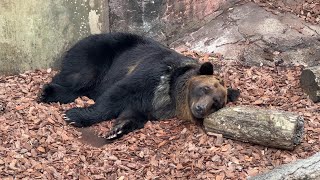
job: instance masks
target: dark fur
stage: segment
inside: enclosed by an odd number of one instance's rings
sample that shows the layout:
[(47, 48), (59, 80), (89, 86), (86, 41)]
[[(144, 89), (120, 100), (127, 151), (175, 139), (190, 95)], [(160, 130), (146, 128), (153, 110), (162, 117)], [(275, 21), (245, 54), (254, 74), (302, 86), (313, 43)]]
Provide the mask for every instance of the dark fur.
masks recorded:
[[(74, 108), (67, 111), (65, 116), (65, 120), (72, 125), (79, 127), (89, 126), (102, 121), (116, 118), (115, 124), (108, 137), (110, 139), (114, 139), (134, 130), (143, 127), (145, 123), (148, 119), (164, 119), (173, 117), (178, 115), (181, 110), (177, 106), (177, 102), (186, 103), (182, 100), (186, 95), (185, 93), (189, 78), (202, 74), (207, 74), (212, 75), (212, 63), (207, 63), (201, 66), (196, 60), (183, 56), (168, 48), (150, 39), (135, 35), (122, 33), (92, 35), (80, 41), (71, 48), (63, 58), (61, 71), (53, 78), (52, 82), (44, 86), (40, 100), (47, 103), (52, 102), (70, 103), (80, 96), (87, 96), (95, 100), (95, 104), (87, 108)], [(233, 96), (230, 100), (234, 100)]]

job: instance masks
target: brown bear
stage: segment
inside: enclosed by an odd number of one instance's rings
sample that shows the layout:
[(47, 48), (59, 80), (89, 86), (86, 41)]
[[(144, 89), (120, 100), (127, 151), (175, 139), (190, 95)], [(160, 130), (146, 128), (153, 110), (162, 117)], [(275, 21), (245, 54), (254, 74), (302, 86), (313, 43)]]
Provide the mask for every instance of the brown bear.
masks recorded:
[(222, 80), (213, 75), (213, 65), (209, 62), (201, 64), (196, 60), (182, 55), (149, 38), (127, 33), (111, 33), (107, 34), (92, 35), (76, 43), (63, 57), (61, 71), (53, 78), (51, 83), (44, 86), (39, 100), (46, 103), (53, 102), (69, 103), (79, 96), (86, 96), (95, 100), (95, 104), (86, 108), (72, 108), (66, 112), (64, 118), (67, 123), (77, 127), (86, 127), (105, 120), (116, 119), (113, 127), (106, 139), (116, 139), (136, 129), (143, 127), (147, 120), (158, 120), (176, 117), (187, 120), (198, 121), (225, 106), (228, 101), (235, 101), (239, 95), (239, 91), (227, 88)]

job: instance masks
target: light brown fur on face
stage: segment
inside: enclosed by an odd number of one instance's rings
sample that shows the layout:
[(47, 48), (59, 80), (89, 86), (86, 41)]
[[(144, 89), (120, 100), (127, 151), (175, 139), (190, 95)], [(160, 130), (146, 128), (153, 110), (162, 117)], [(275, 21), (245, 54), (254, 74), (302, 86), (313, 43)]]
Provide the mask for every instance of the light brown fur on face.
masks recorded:
[(190, 120), (194, 120), (201, 119), (223, 107), (227, 102), (227, 89), (222, 79), (212, 75), (202, 75), (200, 76), (196, 76), (191, 78), (186, 85), (184, 93), (185, 93), (184, 98), (185, 96), (184, 102), (177, 102), (178, 112), (177, 116), (182, 119)]
[(204, 75), (200, 76), (196, 76), (190, 79), (190, 85), (199, 86), (207, 86), (212, 87), (213, 93), (223, 93), (221, 94), (225, 97), (224, 100), (225, 104), (227, 101), (227, 89), (226, 87), (223, 79), (219, 77), (212, 75)]

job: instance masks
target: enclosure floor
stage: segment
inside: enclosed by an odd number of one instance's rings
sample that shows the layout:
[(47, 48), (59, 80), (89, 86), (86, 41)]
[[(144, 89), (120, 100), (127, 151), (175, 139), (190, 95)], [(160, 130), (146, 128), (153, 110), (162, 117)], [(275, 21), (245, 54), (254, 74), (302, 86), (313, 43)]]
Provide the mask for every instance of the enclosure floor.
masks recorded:
[(84, 97), (78, 98), (74, 103), (61, 105), (57, 103), (45, 104), (36, 102), (37, 93), (44, 83), (50, 81), (56, 72), (50, 70), (39, 70), (13, 76), (0, 77), (0, 103), (7, 106), (0, 116), (0, 178), (9, 177), (13, 178), (48, 179), (135, 179), (180, 179), (244, 179), (249, 176), (272, 169), (276, 166), (294, 161), (298, 159), (308, 157), (320, 151), (320, 105), (312, 103), (302, 91), (298, 81), (301, 71), (300, 67), (285, 68), (281, 67), (244, 67), (235, 62), (227, 63), (220, 61), (219, 56), (211, 57), (205, 54), (199, 54), (192, 52), (184, 52), (185, 55), (193, 56), (203, 61), (214, 60), (215, 64), (222, 66), (220, 75), (224, 76), (228, 85), (241, 90), (241, 96), (236, 105), (251, 105), (295, 112), (303, 116), (305, 120), (305, 133), (302, 144), (296, 147), (294, 151), (286, 151), (269, 148), (206, 135), (203, 130), (192, 123), (174, 119), (157, 122), (148, 122), (143, 129), (131, 133), (113, 143), (101, 146), (101, 139), (89, 140), (91, 142), (99, 142), (88, 144), (88, 137), (92, 134), (104, 134), (111, 128), (112, 121), (101, 123), (85, 130), (86, 137), (81, 138), (81, 132), (75, 128), (66, 124), (61, 116), (64, 111), (75, 106), (87, 106), (95, 102)]

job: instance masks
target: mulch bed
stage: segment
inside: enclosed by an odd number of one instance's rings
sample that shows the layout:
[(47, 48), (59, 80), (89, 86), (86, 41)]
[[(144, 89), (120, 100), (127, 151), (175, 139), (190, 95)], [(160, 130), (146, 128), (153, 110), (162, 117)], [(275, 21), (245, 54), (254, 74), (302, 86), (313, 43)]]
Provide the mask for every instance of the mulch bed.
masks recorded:
[(245, 0), (254, 2), (263, 7), (267, 8), (267, 10), (274, 11), (272, 10), (283, 12), (289, 12), (293, 13), (302, 19), (313, 24), (319, 24), (320, 22), (320, 2), (317, 0), (290, 0), (292, 1), (284, 0)]
[[(154, 122), (148, 122), (144, 128), (129, 134), (119, 140), (101, 147), (95, 147), (87, 144), (77, 129), (66, 124), (63, 120), (61, 114), (66, 110), (75, 106), (85, 106), (95, 103), (86, 97), (79, 98), (72, 104), (61, 104), (57, 103), (45, 104), (36, 102), (37, 93), (43, 84), (49, 81), (56, 72), (50, 69), (32, 71), (12, 76), (0, 77), (0, 106), (4, 107), (0, 112), (0, 179), (117, 179), (121, 180), (126, 179), (240, 179), (270, 170), (277, 166), (291, 162), (301, 158), (306, 158), (320, 151), (320, 105), (312, 103), (302, 91), (298, 81), (302, 67), (245, 67), (235, 62), (223, 62), (219, 54), (211, 55), (185, 51), (184, 54), (198, 58), (202, 61), (212, 61), (217, 65), (222, 66), (220, 75), (225, 77), (228, 85), (239, 88), (242, 93), (237, 103), (229, 105), (252, 105), (295, 112), (305, 117), (305, 133), (302, 144), (296, 147), (294, 151), (279, 150), (206, 135), (204, 131), (192, 123), (176, 119)], [(90, 131), (95, 130), (97, 134), (107, 132), (111, 126), (112, 120), (94, 126)]]

